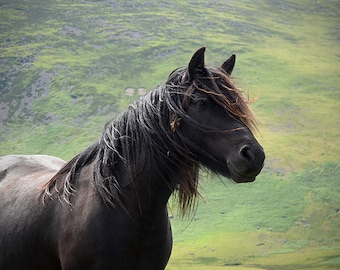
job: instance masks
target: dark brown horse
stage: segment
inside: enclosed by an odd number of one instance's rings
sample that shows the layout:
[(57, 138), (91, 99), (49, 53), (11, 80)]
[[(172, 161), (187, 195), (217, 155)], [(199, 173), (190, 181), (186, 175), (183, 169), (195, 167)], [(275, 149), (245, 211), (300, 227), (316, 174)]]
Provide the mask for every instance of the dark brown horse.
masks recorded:
[(204, 63), (205, 48), (201, 48), (193, 56), (188, 66), (172, 72), (164, 86), (159, 87), (132, 105), (115, 119), (107, 124), (100, 140), (83, 151), (66, 164), (59, 159), (46, 156), (9, 156), (0, 158), (0, 269), (164, 269), (169, 259), (172, 247), (172, 236), (167, 210), (167, 202), (171, 194), (176, 193), (183, 213), (193, 207), (197, 196), (198, 174), (201, 165), (238, 182), (252, 182), (261, 171), (265, 156), (262, 148), (251, 133), (256, 127), (256, 123), (243, 95), (230, 79), (235, 61), (234, 54), (218, 68), (206, 67)]

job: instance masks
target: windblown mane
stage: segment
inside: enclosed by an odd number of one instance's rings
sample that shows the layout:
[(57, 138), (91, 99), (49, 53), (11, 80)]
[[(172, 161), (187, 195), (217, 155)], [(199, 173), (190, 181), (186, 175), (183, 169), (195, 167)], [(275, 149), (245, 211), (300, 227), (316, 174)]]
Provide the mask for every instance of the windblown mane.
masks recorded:
[[(112, 206), (120, 203), (121, 187), (136, 181), (138, 175), (147, 164), (152, 164), (169, 186), (171, 190), (176, 191), (183, 214), (193, 206), (198, 194), (198, 175), (200, 164), (195, 157), (196, 155), (209, 155), (183, 134), (178, 126), (177, 120), (182, 119), (191, 124), (206, 131), (216, 131), (206, 126), (201, 126), (185, 112), (196, 90), (210, 96), (214, 101), (228, 111), (231, 116), (251, 130), (256, 129), (256, 122), (244, 96), (231, 80), (229, 75), (222, 69), (206, 68), (206, 72), (199, 77), (190, 82), (185, 81), (186, 68), (179, 68), (171, 73), (165, 85), (159, 87), (149, 93), (143, 98), (134, 103), (116, 118), (107, 124), (99, 141), (89, 147), (84, 151), (76, 156), (61, 169), (44, 187), (44, 197), (56, 195), (62, 200), (71, 205), (70, 199), (72, 194), (76, 191), (74, 187), (82, 168), (93, 163), (93, 180), (101, 196), (105, 202)], [(120, 175), (124, 169), (124, 180)]]

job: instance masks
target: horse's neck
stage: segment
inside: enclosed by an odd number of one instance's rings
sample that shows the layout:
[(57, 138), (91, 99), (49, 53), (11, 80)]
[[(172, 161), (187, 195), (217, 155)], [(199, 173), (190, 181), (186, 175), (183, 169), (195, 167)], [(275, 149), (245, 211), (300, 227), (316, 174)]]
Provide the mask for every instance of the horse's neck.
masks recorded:
[[(182, 182), (187, 180), (188, 174), (186, 167), (172, 166), (164, 166), (164, 163), (168, 163), (170, 162), (168, 158), (163, 159), (158, 156), (153, 156), (151, 152), (150, 155), (143, 163), (143, 167), (138, 170), (138, 174), (134, 175), (132, 180), (128, 181), (129, 183), (124, 189), (126, 200), (131, 208), (138, 208), (140, 213), (148, 212), (149, 213), (154, 212), (154, 214), (160, 213), (166, 209), (168, 200), (171, 195), (178, 187)], [(129, 169), (123, 166), (120, 175), (121, 181), (131, 176)], [(186, 164), (185, 160), (183, 160), (183, 164)]]
[[(119, 181), (123, 184), (128, 183), (126, 189), (132, 199), (136, 200), (140, 208), (145, 207), (151, 209), (164, 209), (171, 194), (187, 177), (190, 172), (191, 164), (187, 157), (178, 153), (177, 145), (171, 139), (169, 134), (165, 134), (166, 131), (164, 126), (157, 126), (162, 123), (156, 119), (168, 113), (162, 113), (156, 110), (162, 110), (162, 106), (158, 103), (162, 101), (161, 90), (160, 88), (151, 93), (142, 100), (138, 101), (123, 114), (124, 119), (128, 119), (130, 121), (118, 122), (124, 126), (119, 126), (119, 129), (123, 128), (123, 131), (132, 130), (137, 133), (131, 134), (126, 134), (128, 138), (130, 135), (134, 144), (130, 145), (130, 149), (135, 149), (135, 153), (127, 154), (132, 157), (132, 160), (127, 159), (125, 162), (121, 162), (120, 174)], [(149, 127), (140, 126), (144, 123), (156, 126)], [(141, 136), (146, 136), (143, 143), (139, 142)], [(126, 128), (125, 123), (134, 127)], [(141, 122), (141, 116), (146, 118)], [(124, 152), (120, 153), (125, 157)]]

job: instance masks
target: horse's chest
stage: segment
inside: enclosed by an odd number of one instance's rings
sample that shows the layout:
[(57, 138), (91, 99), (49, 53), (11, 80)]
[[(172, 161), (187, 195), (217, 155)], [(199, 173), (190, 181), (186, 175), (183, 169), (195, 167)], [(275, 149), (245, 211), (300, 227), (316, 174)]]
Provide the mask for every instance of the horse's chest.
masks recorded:
[[(76, 215), (80, 218), (69, 219), (69, 224), (62, 227), (60, 242), (60, 259), (68, 265), (75, 264), (81, 268), (84, 265), (99, 265), (104, 268), (107, 264), (114, 268), (121, 269), (163, 269), (168, 261), (171, 252), (172, 240), (170, 225), (167, 216), (160, 218), (156, 224), (141, 222), (137, 222), (123, 212), (118, 211), (110, 211), (111, 215), (106, 212), (104, 216), (99, 211), (91, 207), (92, 209), (86, 218)], [(155, 265), (160, 267), (154, 268)]]

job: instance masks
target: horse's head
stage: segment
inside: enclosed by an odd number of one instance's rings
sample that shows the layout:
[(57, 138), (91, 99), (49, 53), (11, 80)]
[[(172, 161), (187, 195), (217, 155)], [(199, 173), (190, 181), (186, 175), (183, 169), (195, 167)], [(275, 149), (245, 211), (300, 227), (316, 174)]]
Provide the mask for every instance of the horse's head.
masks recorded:
[(260, 173), (264, 163), (265, 155), (262, 147), (253, 136), (252, 130), (256, 129), (256, 122), (244, 96), (241, 92), (233, 83), (230, 78), (235, 62), (234, 54), (217, 69), (206, 67), (204, 63), (204, 56), (205, 48), (203, 47), (194, 54), (187, 68), (175, 71), (169, 76), (168, 85), (179, 85), (177, 92), (182, 97), (174, 102), (183, 112), (173, 116), (170, 126), (172, 131), (185, 139), (187, 147), (194, 153), (195, 158), (205, 166), (215, 172), (231, 178), (236, 182), (249, 182), (254, 181), (256, 176)]

